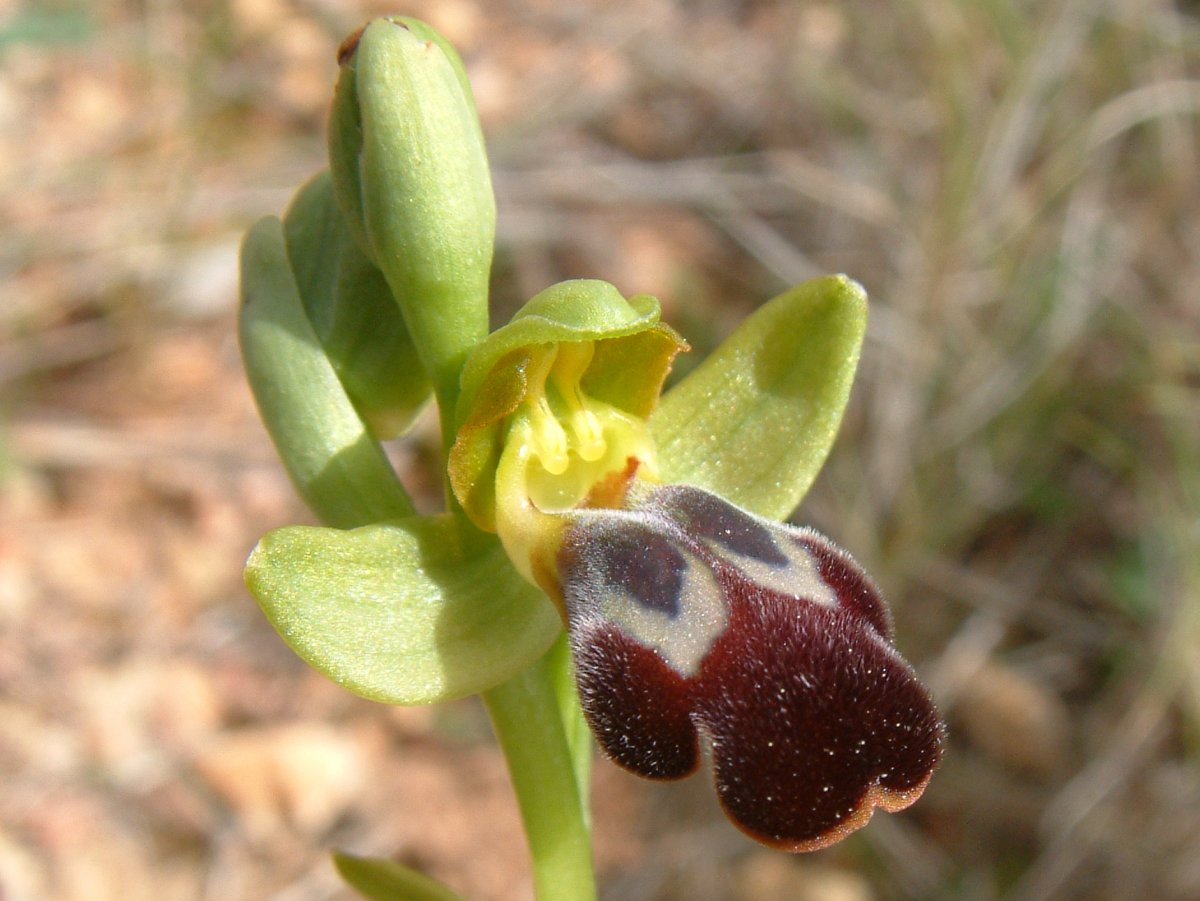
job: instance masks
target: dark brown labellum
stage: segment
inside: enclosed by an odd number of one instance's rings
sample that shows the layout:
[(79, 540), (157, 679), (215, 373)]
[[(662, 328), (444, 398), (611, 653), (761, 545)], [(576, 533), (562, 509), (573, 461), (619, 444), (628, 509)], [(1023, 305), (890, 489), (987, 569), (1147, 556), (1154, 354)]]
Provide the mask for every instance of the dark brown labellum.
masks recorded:
[(792, 851), (812, 850), (834, 843), (867, 823), (875, 807), (897, 812), (919, 798), (940, 757), (944, 728), (928, 693), (892, 645), (890, 614), (872, 581), (848, 554), (819, 534), (754, 517), (714, 495), (686, 486), (667, 486), (631, 511), (581, 511), (569, 530), (558, 560), (583, 706), (600, 745), (615, 762), (647, 778), (674, 779), (690, 774), (699, 765), (701, 737), (710, 744), (718, 797), (734, 824), (761, 842)]

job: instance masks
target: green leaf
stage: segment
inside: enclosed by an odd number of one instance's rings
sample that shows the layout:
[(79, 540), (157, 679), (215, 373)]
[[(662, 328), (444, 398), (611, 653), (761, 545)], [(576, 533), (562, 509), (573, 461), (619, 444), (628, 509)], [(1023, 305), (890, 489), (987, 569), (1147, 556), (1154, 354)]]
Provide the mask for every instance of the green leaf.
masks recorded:
[(336, 851), (332, 855), (336, 869), (345, 882), (370, 901), (463, 901), (462, 897), (441, 883), (395, 861), (384, 859), (359, 857)]
[(247, 376), (261, 416), (300, 496), (327, 524), (348, 527), (413, 515), (414, 507), (379, 445), (374, 441), (339, 380), (306, 314), (289, 260), (282, 223), (272, 216), (256, 222), (244, 239), (241, 256), (241, 307), (239, 313), (239, 340)]
[(246, 566), (246, 583), (279, 633), (304, 660), (347, 689), (373, 700), (406, 705), (432, 703), (481, 692), (517, 675), (544, 654), (563, 626), (549, 599), (517, 575), (495, 536), (478, 531), (461, 517), (445, 514), (431, 517), (417, 517), (346, 531), (315, 527), (287, 527), (264, 536)]
[(831, 448), (848, 399), (866, 325), (867, 298), (861, 286), (844, 276), (828, 276), (804, 283), (771, 300), (752, 315), (695, 370), (665, 396), (649, 422), (658, 447), (660, 472), (665, 481), (687, 483), (712, 491), (757, 514), (783, 520), (799, 505)]

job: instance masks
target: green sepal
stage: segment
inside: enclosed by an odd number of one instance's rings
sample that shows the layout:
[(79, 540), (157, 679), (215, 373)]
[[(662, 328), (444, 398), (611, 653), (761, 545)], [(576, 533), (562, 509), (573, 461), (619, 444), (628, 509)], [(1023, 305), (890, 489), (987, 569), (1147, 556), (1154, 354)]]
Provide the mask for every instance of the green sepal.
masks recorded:
[(544, 654), (561, 630), (562, 623), (546, 596), (517, 575), (495, 536), (477, 530), (460, 516), (446, 514), (400, 520), (346, 531), (299, 525), (274, 531), (262, 539), (248, 560), (245, 576), (248, 587), (283, 638), (305, 661), (344, 687), (372, 700), (405, 705), (434, 703), (484, 691), (518, 674)]
[(427, 26), (407, 20), (377, 19), (370, 23), (344, 55), (331, 117), (329, 143), (335, 194), (365, 252), (384, 273), (442, 403), (453, 410), (460, 367), (471, 348), (486, 335), (488, 286), (495, 231), (495, 205), (482, 133), (460, 60)]
[(572, 280), (553, 285), (531, 298), (507, 324), (491, 334), (473, 350), (463, 370), (458, 410), (459, 430), (449, 460), (449, 474), (457, 499), (479, 524), (489, 527), (494, 503), (494, 478), (504, 441), (503, 420), (515, 412), (530, 390), (528, 374), (536, 355), (547, 347), (570, 342), (594, 342), (594, 355), (579, 384), (586, 395), (644, 420), (653, 410), (674, 356), (688, 346), (671, 328), (660, 321), (660, 302), (648, 295), (636, 295), (626, 300), (612, 284), (597, 280)]
[(664, 378), (676, 353), (688, 346), (668, 325), (660, 322), (660, 303), (650, 295), (636, 295), (625, 299), (613, 285), (599, 280), (581, 279), (562, 282), (543, 290), (525, 303), (508, 324), (495, 331), (472, 352), (463, 371), (458, 413), (459, 423), (479, 420), (479, 407), (504, 407), (512, 398), (502, 403), (484, 396), (497, 393), (489, 382), (504, 368), (496, 366), (502, 359), (530, 347), (568, 342), (595, 341), (598, 358), (594, 358), (580, 384), (587, 394), (643, 418), (655, 407)]
[(379, 444), (373, 439), (331, 365), (305, 311), (289, 259), (283, 227), (275, 216), (259, 220), (244, 237), (240, 260), (241, 304), (239, 312), (239, 341), (248, 380), (265, 425), (301, 498), (331, 526), (349, 527), (412, 515), (416, 511)]
[(802, 500), (833, 444), (848, 399), (866, 326), (867, 300), (861, 285), (841, 275), (818, 278), (800, 285), (771, 300), (744, 321), (708, 358), (663, 397), (649, 424), (658, 449), (662, 480), (691, 484), (716, 493), (754, 513), (780, 521), (790, 515)]
[(334, 198), (330, 174), (326, 171), (315, 176), (299, 190), (283, 220), (289, 255), (305, 308), (337, 374), (374, 435), (380, 439), (394, 438), (405, 431), (430, 398), (432, 389), (399, 309), (380, 270), (371, 263), (352, 238)]
[(385, 859), (360, 857), (336, 851), (332, 855), (336, 869), (344, 881), (369, 901), (463, 901), (463, 897), (441, 883), (396, 861)]

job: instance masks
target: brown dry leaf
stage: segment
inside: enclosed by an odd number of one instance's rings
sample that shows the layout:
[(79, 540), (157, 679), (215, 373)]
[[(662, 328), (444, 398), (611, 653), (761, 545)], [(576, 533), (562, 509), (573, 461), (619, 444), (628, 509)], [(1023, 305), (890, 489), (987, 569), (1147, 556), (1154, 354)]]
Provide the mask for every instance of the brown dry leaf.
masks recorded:
[(823, 62), (835, 56), (840, 52), (847, 39), (849, 28), (846, 18), (833, 3), (815, 3), (810, 5), (806, 5), (800, 14), (797, 32), (797, 36), (807, 55), (817, 57), (819, 62)]
[(288, 18), (292, 13), (290, 6), (285, 0), (232, 0), (229, 11), (235, 31), (245, 39), (257, 39), (268, 33), (280, 22)]
[(36, 580), (23, 550), (23, 544), (13, 538), (0, 533), (0, 626), (14, 626), (23, 620), (29, 612), (36, 592)]
[(70, 723), (64, 722), (64, 717), (53, 717), (35, 707), (12, 701), (0, 699), (0, 760), (8, 771), (6, 775), (11, 779), (18, 773), (60, 778), (67, 777), (77, 771), (84, 756), (81, 738)]
[(330, 94), (337, 74), (335, 56), (330, 50), (330, 38), (326, 31), (309, 19), (294, 17), (279, 22), (272, 31), (271, 38), (282, 60), (282, 67), (275, 86), (277, 96), (295, 114), (322, 117), (329, 104)]
[(714, 259), (720, 251), (719, 243), (709, 228), (696, 216), (663, 214), (652, 217), (641, 217), (624, 224), (617, 234), (618, 248), (613, 260), (606, 261), (613, 281), (619, 285), (636, 286), (636, 292), (653, 295), (669, 305), (685, 285), (694, 280), (698, 269), (696, 261)]
[(46, 862), (47, 897), (63, 901), (92, 901), (96, 899), (122, 898), (126, 901), (172, 901), (196, 896), (204, 877), (195, 867), (147, 852), (147, 836), (135, 837), (121, 822), (112, 820), (104, 798), (71, 788), (60, 788), (44, 799), (42, 804), (29, 811), (23, 826), (37, 844), (37, 856)]
[(60, 521), (30, 537), (26, 549), (34, 563), (43, 596), (65, 600), (96, 611), (119, 611), (129, 602), (129, 595), (151, 570), (151, 549), (144, 540), (136, 523), (116, 523), (104, 516), (87, 516), (76, 522)]
[(488, 33), (487, 14), (477, 0), (436, 0), (436, 2), (423, 2), (415, 5), (415, 10), (407, 13), (428, 23), (445, 37), (465, 59), (474, 52)]

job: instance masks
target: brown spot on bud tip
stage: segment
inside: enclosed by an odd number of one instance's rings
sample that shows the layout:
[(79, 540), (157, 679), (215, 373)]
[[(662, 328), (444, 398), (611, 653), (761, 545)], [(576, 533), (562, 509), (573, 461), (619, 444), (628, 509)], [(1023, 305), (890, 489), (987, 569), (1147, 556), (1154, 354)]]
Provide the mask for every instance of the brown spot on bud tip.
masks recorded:
[(367, 26), (365, 23), (344, 39), (339, 46), (337, 52), (337, 61), (339, 66), (345, 65), (356, 51), (361, 38)]

